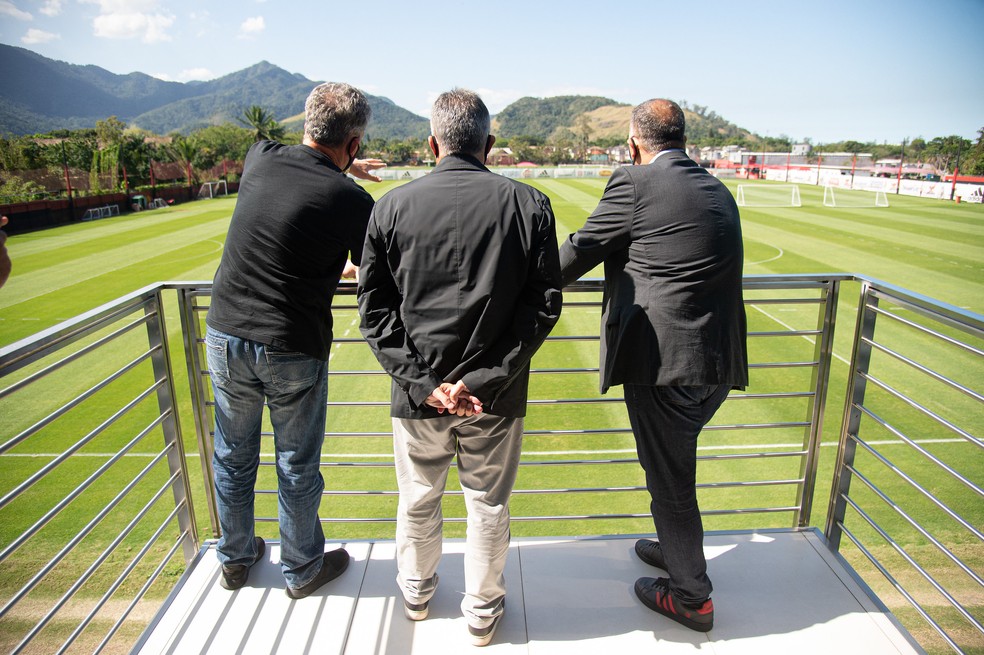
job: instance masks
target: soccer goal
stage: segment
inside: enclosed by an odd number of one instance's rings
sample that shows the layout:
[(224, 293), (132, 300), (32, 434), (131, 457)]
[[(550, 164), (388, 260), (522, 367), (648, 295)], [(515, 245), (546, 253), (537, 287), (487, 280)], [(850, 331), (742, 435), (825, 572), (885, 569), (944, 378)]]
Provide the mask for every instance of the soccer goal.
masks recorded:
[(201, 187), (198, 194), (198, 198), (212, 198), (224, 195), (228, 195), (226, 180), (221, 180), (216, 182), (206, 182)]
[(758, 185), (740, 184), (737, 190), (737, 205), (743, 207), (801, 207), (802, 204), (798, 185), (770, 185), (766, 184)]
[(843, 189), (836, 189), (832, 186), (825, 186), (823, 205), (827, 207), (871, 208), (876, 207), (889, 207), (886, 191), (881, 190), (873, 192), (867, 191), (851, 191)]

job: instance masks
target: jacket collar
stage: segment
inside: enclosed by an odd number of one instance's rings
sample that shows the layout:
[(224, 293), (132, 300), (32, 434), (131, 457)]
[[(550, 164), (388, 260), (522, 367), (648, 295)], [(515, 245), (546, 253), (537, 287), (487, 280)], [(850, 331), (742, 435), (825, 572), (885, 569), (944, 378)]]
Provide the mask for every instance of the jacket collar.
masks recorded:
[(473, 156), (461, 153), (456, 153), (444, 156), (434, 169), (433, 172), (440, 172), (450, 170), (477, 170), (488, 171), (487, 167)]

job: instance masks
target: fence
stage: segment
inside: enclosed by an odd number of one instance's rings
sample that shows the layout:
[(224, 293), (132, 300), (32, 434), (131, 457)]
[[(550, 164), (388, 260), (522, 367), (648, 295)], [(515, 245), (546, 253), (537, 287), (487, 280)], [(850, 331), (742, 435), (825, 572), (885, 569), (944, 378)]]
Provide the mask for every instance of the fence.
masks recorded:
[[(928, 622), (955, 651), (981, 641), (979, 616), (982, 512), (981, 394), (973, 388), (984, 378), (984, 318), (872, 280), (843, 275), (749, 277), (745, 282), (752, 384), (745, 392), (734, 392), (701, 439), (699, 492), (705, 521), (719, 528), (803, 527), (823, 523), (830, 548), (851, 561), (869, 585), (910, 600), (918, 623)], [(206, 282), (150, 286), (0, 351), (0, 449), (5, 475), (0, 511), (0, 643), (10, 651), (61, 652), (80, 645), (92, 650), (133, 642), (174, 581), (195, 558), (204, 541), (218, 534), (210, 472), (211, 398), (203, 357), (202, 325), (210, 289)], [(521, 470), (512, 503), (515, 535), (625, 534), (651, 531), (648, 503), (621, 399), (597, 394), (599, 282), (588, 280), (565, 290), (565, 315), (534, 360)], [(336, 538), (391, 538), (396, 499), (388, 425), (388, 378), (376, 365), (354, 328), (357, 312), (350, 284), (341, 289), (334, 308), (337, 336), (330, 367), (328, 435), (322, 463), (327, 485), (321, 514)], [(264, 459), (256, 489), (259, 528), (274, 530), (276, 482), (271, 460)], [(460, 492), (448, 492), (445, 531), (463, 533), (464, 512)], [(838, 402), (832, 389), (847, 397), (842, 430), (824, 429), (825, 409)], [(835, 329), (854, 318), (851, 304), (840, 296), (860, 283), (857, 329)], [(815, 501), (832, 478), (827, 515), (813, 521)], [(840, 433), (836, 462), (821, 459), (821, 447)], [(847, 376), (837, 355), (841, 351), (854, 350)]]

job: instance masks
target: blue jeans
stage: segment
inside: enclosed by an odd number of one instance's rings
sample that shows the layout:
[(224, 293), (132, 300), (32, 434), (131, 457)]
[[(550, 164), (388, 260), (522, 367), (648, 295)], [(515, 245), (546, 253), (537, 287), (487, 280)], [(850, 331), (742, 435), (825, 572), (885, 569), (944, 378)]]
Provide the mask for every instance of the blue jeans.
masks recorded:
[(301, 353), (278, 351), (261, 343), (236, 337), (208, 328), (206, 334), (207, 359), (215, 401), (215, 427), (213, 465), (219, 521), (222, 533), (217, 549), (219, 562), (226, 565), (251, 564), (256, 556), (254, 534), (254, 490), (260, 456), (260, 436), (264, 401), (268, 404), (274, 435), (278, 481), (279, 522), (281, 537), (281, 566), (288, 585), (295, 588), (310, 582), (321, 569), (325, 540), (318, 514), (324, 483), (319, 467), (325, 428), (327, 397), (327, 363)]
[(670, 580), (669, 586), (678, 599), (686, 603), (701, 604), (711, 595), (712, 585), (706, 573), (706, 562), (703, 550), (703, 529), (696, 491), (696, 454), (698, 435), (729, 395), (730, 385), (691, 386), (657, 386), (624, 384), (624, 398), (651, 500), (651, 511)]

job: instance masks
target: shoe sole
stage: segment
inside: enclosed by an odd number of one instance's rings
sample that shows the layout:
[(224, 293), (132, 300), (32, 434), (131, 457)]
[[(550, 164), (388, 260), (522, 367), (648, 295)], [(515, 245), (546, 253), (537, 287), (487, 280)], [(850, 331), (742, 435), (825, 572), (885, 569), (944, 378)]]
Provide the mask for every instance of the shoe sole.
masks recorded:
[(414, 610), (404, 604), (405, 617), (412, 621), (421, 621), (427, 618), (429, 611), (429, 606), (421, 610)]
[(485, 635), (478, 636), (470, 633), (470, 636), (472, 641), (472, 645), (478, 647), (483, 647), (488, 645), (492, 640), (500, 622), (501, 615), (494, 620), (494, 621), (491, 625), (490, 631)]
[[(351, 560), (349, 555), (342, 564), (341, 567), (328, 577), (319, 581), (321, 574), (324, 569), (324, 562), (322, 568), (319, 572), (314, 581), (301, 588), (293, 589), (289, 586), (285, 587), (285, 594), (290, 598), (294, 600), (302, 599), (309, 596), (326, 584), (336, 579), (346, 571)], [(318, 583), (305, 592), (300, 590), (311, 585), (316, 581)]]
[[(683, 625), (688, 628), (700, 632), (709, 632), (713, 627), (713, 619), (708, 623), (694, 621), (681, 614), (674, 613), (674, 611), (665, 609), (651, 600), (640, 591), (639, 587), (635, 585), (634, 589), (637, 596), (648, 608), (657, 613)], [(675, 609), (676, 605), (675, 602), (671, 597), (670, 602)]]
[(241, 582), (236, 582), (230, 583), (224, 571), (224, 567), (220, 567), (220, 586), (225, 589), (230, 591), (234, 591), (243, 587), (248, 580), (249, 570), (261, 560), (265, 554), (266, 546), (265, 541), (259, 537), (254, 537), (257, 547), (257, 554), (255, 560), (245, 568), (245, 572)]

